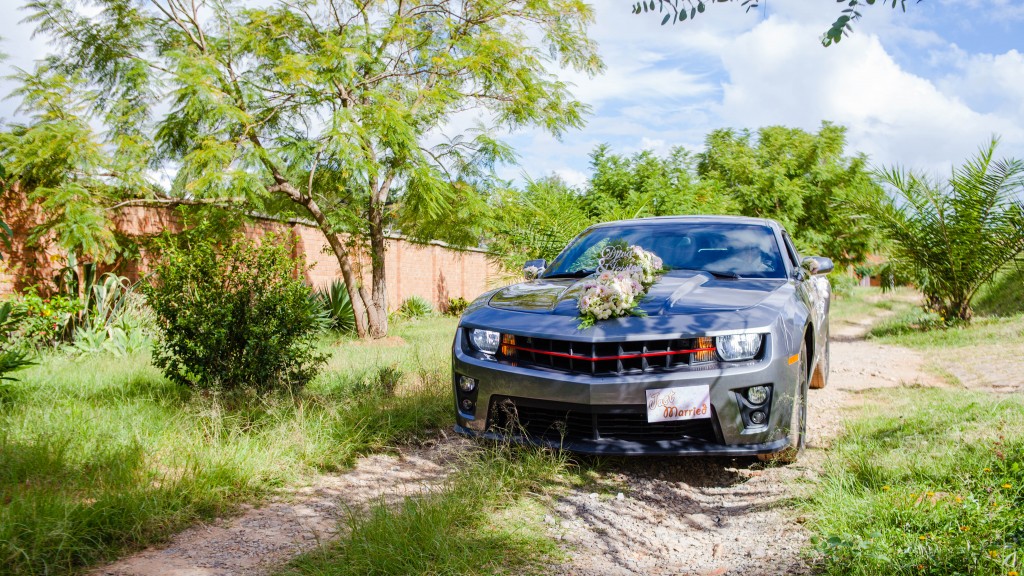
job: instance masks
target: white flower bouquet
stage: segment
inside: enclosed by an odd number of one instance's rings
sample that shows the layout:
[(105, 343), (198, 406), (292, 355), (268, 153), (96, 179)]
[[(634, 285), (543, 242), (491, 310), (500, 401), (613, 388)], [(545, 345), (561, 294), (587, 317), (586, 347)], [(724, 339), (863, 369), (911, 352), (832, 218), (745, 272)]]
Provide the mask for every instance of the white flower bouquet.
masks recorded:
[(627, 245), (623, 242), (607, 245), (602, 252), (599, 260), (597, 277), (586, 282), (578, 301), (580, 323), (578, 328), (583, 329), (593, 326), (599, 320), (632, 315), (643, 316), (644, 312), (637, 307), (658, 276), (663, 272), (663, 262), (658, 256), (635, 245)]

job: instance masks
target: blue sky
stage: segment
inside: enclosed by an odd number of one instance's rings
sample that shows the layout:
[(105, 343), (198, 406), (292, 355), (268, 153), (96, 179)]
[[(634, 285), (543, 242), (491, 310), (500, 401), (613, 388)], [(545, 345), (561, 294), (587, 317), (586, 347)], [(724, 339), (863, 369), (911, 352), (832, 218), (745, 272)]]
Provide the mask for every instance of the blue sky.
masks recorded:
[[(1002, 137), (1001, 154), (1024, 158), (1024, 38), (1019, 31), (1024, 22), (1024, 0), (909, 0), (906, 14), (881, 5), (865, 6), (854, 35), (825, 50), (818, 41), (843, 6), (832, 0), (767, 0), (757, 12), (745, 13), (738, 2), (714, 5), (694, 21), (661, 27), (658, 16), (633, 16), (629, 0), (595, 0), (596, 22), (590, 32), (599, 43), (608, 71), (595, 78), (565, 71), (558, 74), (575, 84), (575, 94), (594, 108), (585, 129), (566, 134), (560, 142), (539, 131), (519, 132), (508, 137), (520, 154), (520, 166), (504, 168), (503, 175), (516, 180), (524, 173), (534, 178), (555, 172), (571, 183), (581, 183), (588, 172), (588, 154), (597, 144), (608, 143), (617, 151), (631, 153), (645, 148), (663, 152), (676, 144), (699, 150), (708, 131), (721, 127), (750, 128), (778, 124), (814, 130), (826, 119), (849, 127), (849, 151), (865, 152), (875, 165), (901, 164), (943, 175), (997, 133)], [(5, 66), (29, 67), (47, 48), (24, 24), (5, 26), (2, 50), (11, 56)], [(19, 0), (1, 0), (0, 19), (10, 24), (24, 18)], [(13, 118), (16, 101), (0, 101), (0, 118)], [(8, 93), (13, 85), (0, 81), (0, 92)], [(449, 129), (456, 130), (464, 123), (457, 119)]]

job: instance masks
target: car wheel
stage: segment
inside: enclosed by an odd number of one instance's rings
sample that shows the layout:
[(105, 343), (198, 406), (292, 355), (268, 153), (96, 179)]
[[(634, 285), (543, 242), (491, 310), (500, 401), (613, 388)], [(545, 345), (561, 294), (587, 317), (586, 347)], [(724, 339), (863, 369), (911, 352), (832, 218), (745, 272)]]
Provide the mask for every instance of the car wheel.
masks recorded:
[(829, 329), (826, 327), (824, 353), (819, 361), (809, 386), (812, 389), (821, 389), (826, 387), (830, 372), (830, 346)]
[(762, 461), (785, 463), (793, 463), (797, 460), (805, 447), (806, 441), (808, 379), (807, 370), (807, 346), (805, 341), (801, 348), (799, 359), (799, 366), (796, 385), (794, 391), (794, 397), (788, 435), (790, 445), (778, 452), (758, 455), (758, 459)]

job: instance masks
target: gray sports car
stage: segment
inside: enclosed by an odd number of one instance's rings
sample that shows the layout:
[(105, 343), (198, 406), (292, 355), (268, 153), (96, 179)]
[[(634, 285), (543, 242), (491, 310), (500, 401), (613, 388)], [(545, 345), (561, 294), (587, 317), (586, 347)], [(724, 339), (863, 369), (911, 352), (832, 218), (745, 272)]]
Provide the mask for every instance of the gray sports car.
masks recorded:
[[(825, 274), (834, 266), (828, 258), (800, 257), (788, 233), (775, 221), (741, 217), (680, 216), (619, 221), (592, 226), (575, 238), (549, 265), (544, 260), (527, 262), (529, 281), (487, 292), (472, 303), (462, 317), (453, 344), (453, 378), (458, 433), (489, 438), (510, 438), (584, 453), (621, 454), (752, 455), (793, 461), (805, 445), (808, 389), (826, 385), (829, 367), (828, 322), (830, 290)], [(600, 255), (609, 245), (639, 247), (656, 255), (664, 266), (632, 315), (599, 320), (591, 327), (581, 327), (579, 297), (600, 271)]]

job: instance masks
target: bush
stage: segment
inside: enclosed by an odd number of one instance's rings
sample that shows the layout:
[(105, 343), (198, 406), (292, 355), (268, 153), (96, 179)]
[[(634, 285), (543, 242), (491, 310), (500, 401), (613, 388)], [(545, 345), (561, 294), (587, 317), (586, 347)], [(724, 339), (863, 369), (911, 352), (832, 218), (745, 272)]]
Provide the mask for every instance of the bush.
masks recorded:
[(171, 380), (196, 388), (231, 391), (242, 390), (262, 393), (274, 390), (299, 389), (314, 376), (327, 358), (315, 351), (314, 337), (326, 324), (320, 304), (303, 281), (292, 276), (304, 265), (290, 257), (287, 247), (268, 235), (259, 246), (245, 240), (237, 241), (219, 251), (209, 242), (200, 240), (185, 249), (170, 248), (156, 270), (157, 281), (147, 289), (149, 301), (156, 314), (161, 337), (153, 360)]
[(837, 269), (828, 275), (828, 278), (833, 296), (845, 298), (850, 296), (859, 283), (857, 279), (849, 274), (844, 270)]
[(469, 301), (462, 297), (457, 297), (453, 298), (449, 298), (446, 308), (445, 313), (450, 316), (458, 317), (463, 314), (470, 303)]
[(16, 380), (7, 374), (33, 364), (28, 358), (27, 352), (10, 346), (9, 336), (21, 321), (23, 317), (9, 301), (0, 305), (0, 386), (6, 380)]
[(26, 293), (11, 300), (12, 312), (20, 317), (20, 321), (10, 334), (10, 339), (13, 344), (25, 348), (51, 348), (69, 340), (73, 332), (73, 325), (83, 307), (79, 300), (60, 295), (43, 298), (31, 290)]
[(413, 296), (403, 301), (398, 311), (398, 315), (404, 318), (411, 319), (426, 317), (432, 316), (435, 312), (433, 306), (425, 299), (419, 296)]

